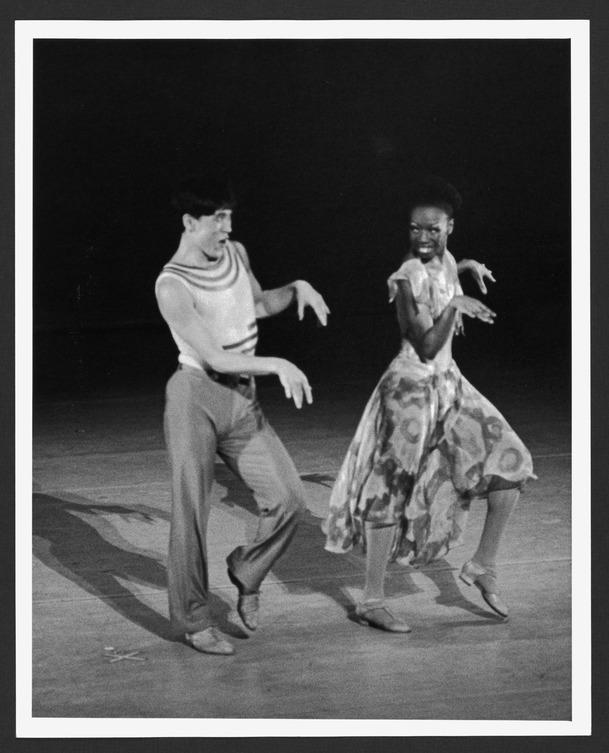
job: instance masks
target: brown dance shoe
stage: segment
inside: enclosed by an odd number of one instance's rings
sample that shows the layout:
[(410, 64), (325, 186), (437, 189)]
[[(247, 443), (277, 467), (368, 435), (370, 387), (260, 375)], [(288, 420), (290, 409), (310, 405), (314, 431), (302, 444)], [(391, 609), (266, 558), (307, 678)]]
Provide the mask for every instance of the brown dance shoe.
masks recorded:
[(470, 586), (475, 585), (480, 591), (484, 600), (494, 612), (504, 619), (508, 619), (509, 611), (507, 606), (501, 599), (497, 592), (496, 573), (490, 568), (485, 568), (474, 561), (470, 560), (464, 564), (459, 576), (461, 580)]
[(193, 633), (187, 633), (184, 638), (188, 644), (196, 650), (204, 653), (226, 655), (231, 655), (235, 652), (232, 644), (222, 636), (222, 634), (213, 626), (203, 630)]
[(412, 631), (409, 625), (395, 617), (390, 611), (381, 601), (377, 603), (359, 604), (356, 608), (355, 613), (362, 623), (386, 631), (396, 633), (408, 633)]

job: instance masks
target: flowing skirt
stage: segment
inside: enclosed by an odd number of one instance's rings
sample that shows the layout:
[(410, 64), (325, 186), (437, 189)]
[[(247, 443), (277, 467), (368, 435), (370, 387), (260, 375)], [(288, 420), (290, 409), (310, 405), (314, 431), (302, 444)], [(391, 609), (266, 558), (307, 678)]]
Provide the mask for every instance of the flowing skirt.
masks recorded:
[(530, 453), (499, 411), (464, 378), (453, 361), (447, 371), (437, 372), (433, 365), (420, 362), (409, 344), (405, 345), (381, 378), (368, 402), (340, 470), (331, 494), (328, 517), (323, 526), (326, 536), (326, 550), (339, 553), (346, 552), (359, 542), (365, 546), (364, 521), (380, 525), (397, 524), (397, 533), (391, 556), (417, 565), (441, 557), (461, 540), (471, 499), (486, 496), (495, 489), (522, 488), (528, 478), (535, 478)]

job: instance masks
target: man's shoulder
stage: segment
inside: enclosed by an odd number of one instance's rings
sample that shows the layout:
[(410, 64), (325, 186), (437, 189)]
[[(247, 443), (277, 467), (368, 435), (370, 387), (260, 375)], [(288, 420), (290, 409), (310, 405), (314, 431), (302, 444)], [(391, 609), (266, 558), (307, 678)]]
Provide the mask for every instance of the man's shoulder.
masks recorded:
[(171, 298), (181, 294), (185, 286), (183, 281), (176, 275), (174, 275), (165, 270), (163, 270), (158, 276), (155, 283), (155, 292), (157, 297)]
[(157, 296), (170, 297), (181, 296), (189, 286), (190, 279), (192, 275), (189, 271), (188, 265), (182, 265), (172, 259), (164, 265), (157, 276), (155, 283), (155, 291)]

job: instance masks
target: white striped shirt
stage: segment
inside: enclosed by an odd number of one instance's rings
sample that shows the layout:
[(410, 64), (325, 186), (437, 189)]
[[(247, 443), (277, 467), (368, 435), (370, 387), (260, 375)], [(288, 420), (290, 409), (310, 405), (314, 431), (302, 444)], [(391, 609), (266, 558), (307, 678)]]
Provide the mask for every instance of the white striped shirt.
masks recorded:
[[(187, 288), (193, 299), (195, 308), (216, 340), (217, 345), (227, 351), (254, 356), (258, 337), (258, 329), (255, 313), (255, 305), (248, 272), (237, 243), (227, 242), (223, 253), (216, 262), (206, 268), (170, 262), (164, 266), (156, 281), (156, 286), (164, 278), (176, 279)], [(198, 368), (202, 368), (201, 359), (191, 346), (186, 342), (170, 326), (170, 331), (179, 351), (178, 359), (181, 363)]]

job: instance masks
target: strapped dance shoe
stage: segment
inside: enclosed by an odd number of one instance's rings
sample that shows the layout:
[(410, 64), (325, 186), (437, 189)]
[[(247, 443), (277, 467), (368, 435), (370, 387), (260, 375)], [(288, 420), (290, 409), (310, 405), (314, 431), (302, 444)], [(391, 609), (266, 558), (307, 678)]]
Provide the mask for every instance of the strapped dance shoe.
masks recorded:
[(249, 629), (255, 631), (258, 625), (259, 597), (261, 592), (246, 593), (241, 583), (231, 571), (229, 566), (227, 573), (230, 580), (237, 588), (239, 593), (237, 604), (237, 611), (244, 625)]
[(383, 602), (370, 602), (357, 605), (355, 612), (361, 623), (366, 624), (371, 627), (394, 633), (408, 633), (412, 631), (409, 625), (395, 617)]
[(226, 655), (231, 655), (235, 652), (232, 644), (222, 636), (216, 628), (212, 626), (204, 630), (193, 633), (186, 633), (185, 638), (187, 643), (196, 650), (204, 653)]
[(470, 586), (475, 585), (480, 591), (484, 600), (493, 611), (503, 618), (507, 619), (509, 612), (507, 605), (502, 601), (497, 592), (496, 573), (490, 568), (485, 568), (472, 560), (464, 564), (459, 576), (461, 580)]

